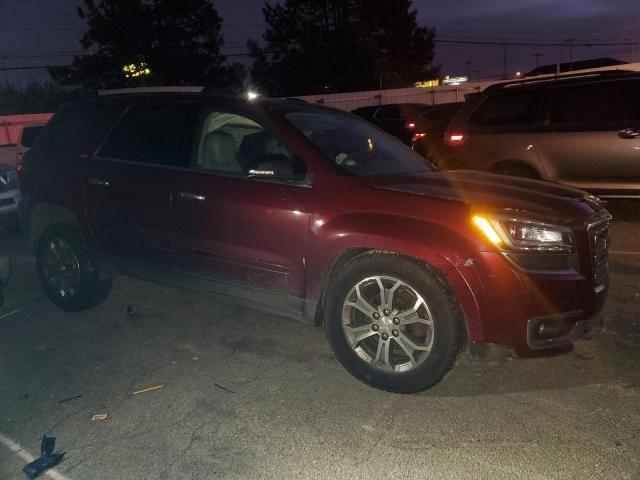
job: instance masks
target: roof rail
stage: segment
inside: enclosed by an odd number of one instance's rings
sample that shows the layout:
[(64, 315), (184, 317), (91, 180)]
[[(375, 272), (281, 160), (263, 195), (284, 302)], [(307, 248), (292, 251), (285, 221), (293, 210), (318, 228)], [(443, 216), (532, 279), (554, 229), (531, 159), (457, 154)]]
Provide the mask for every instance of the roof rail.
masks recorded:
[(527, 78), (520, 80), (516, 80), (498, 83), (489, 86), (484, 90), (489, 92), (512, 87), (533, 85), (543, 83), (549, 83), (566, 80), (605, 77), (624, 77), (633, 74), (640, 75), (640, 72), (629, 70), (606, 70), (604, 71), (588, 72), (569, 74), (552, 74)]
[(127, 88), (115, 89), (99, 90), (98, 93), (99, 96), (148, 93), (201, 93), (204, 89), (204, 87), (198, 86), (158, 86), (154, 87), (149, 87)]

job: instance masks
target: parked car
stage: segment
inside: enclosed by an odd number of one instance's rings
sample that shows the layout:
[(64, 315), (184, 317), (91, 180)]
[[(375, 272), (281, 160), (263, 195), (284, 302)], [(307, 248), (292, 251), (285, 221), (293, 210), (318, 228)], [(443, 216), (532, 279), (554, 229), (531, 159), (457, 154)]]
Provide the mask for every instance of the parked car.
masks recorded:
[(220, 294), (278, 314), (324, 325), (337, 359), (353, 376), (374, 387), (399, 392), (413, 392), (429, 388), (442, 379), (467, 341), (507, 344), (523, 355), (564, 352), (573, 347), (568, 335), (577, 323), (584, 325), (602, 308), (608, 289), (607, 238), (610, 217), (597, 198), (578, 190), (542, 182), (477, 173), (436, 171), (402, 143), (354, 115), (319, 106), (271, 99), (247, 100), (186, 93), (132, 93), (105, 96), (64, 105), (54, 116), (27, 157), (20, 174), (26, 217), (41, 283), (50, 300), (67, 312), (90, 308), (106, 297), (115, 272)]
[(20, 132), (16, 146), (16, 166), (21, 162), (24, 155), (33, 145), (37, 137), (40, 133), (44, 127), (44, 124), (34, 124), (23, 127)]
[(363, 118), (399, 139), (407, 145), (411, 145), (414, 140), (415, 133), (420, 131), (421, 116), (425, 108), (425, 104), (404, 103), (402, 104), (390, 104), (379, 106), (375, 106), (363, 107), (353, 110), (352, 113)]
[(13, 231), (20, 231), (20, 216), (21, 196), (18, 184), (18, 174), (14, 165), (10, 165), (0, 164), (0, 223), (5, 227)]
[(424, 108), (420, 116), (421, 119), (418, 130), (413, 138), (412, 148), (430, 162), (433, 163), (439, 159), (447, 156), (448, 146), (444, 142), (444, 137), (450, 122), (453, 117), (460, 109), (463, 103), (447, 103)]
[(610, 197), (638, 197), (640, 193), (640, 74), (629, 72), (603, 72), (573, 75), (548, 79), (531, 79), (494, 85), (469, 100), (454, 117), (447, 132), (445, 142), (450, 146), (448, 156), (436, 160), (436, 164), (443, 168), (484, 170), (497, 173), (555, 181)]

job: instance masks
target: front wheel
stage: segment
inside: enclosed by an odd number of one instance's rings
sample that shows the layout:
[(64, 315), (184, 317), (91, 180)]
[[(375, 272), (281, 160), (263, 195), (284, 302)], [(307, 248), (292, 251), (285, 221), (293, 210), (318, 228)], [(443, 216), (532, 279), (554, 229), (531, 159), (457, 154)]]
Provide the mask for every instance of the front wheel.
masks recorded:
[(341, 268), (329, 292), (326, 326), (330, 342), (339, 361), (356, 378), (378, 389), (402, 393), (411, 393), (428, 389), (440, 381), (452, 366), (464, 342), (465, 332), (461, 311), (454, 296), (439, 274), (402, 257), (385, 254), (364, 254), (350, 261)]
[(101, 279), (95, 262), (80, 230), (72, 225), (58, 224), (46, 229), (37, 244), (36, 257), (37, 270), (43, 289), (51, 301), (63, 310), (73, 312), (90, 308), (102, 302), (107, 297), (111, 287), (111, 281), (107, 279)]

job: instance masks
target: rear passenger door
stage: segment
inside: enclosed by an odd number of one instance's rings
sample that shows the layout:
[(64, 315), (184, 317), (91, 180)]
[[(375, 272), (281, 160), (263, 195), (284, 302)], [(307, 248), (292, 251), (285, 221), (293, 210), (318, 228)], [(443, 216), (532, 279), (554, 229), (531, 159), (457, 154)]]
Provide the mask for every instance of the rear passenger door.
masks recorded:
[(194, 106), (188, 102), (168, 102), (146, 103), (131, 106), (100, 146), (91, 164), (87, 187), (88, 205), (99, 252), (115, 259), (165, 269), (172, 268), (171, 243), (171, 222), (172, 180), (176, 171), (188, 166), (187, 146), (193, 132)]
[(640, 82), (636, 80), (619, 80), (583, 85), (566, 86), (547, 89), (545, 98), (546, 112), (545, 125), (534, 136), (533, 142), (542, 161), (546, 164), (552, 179), (600, 193), (621, 194), (637, 194), (640, 177)]

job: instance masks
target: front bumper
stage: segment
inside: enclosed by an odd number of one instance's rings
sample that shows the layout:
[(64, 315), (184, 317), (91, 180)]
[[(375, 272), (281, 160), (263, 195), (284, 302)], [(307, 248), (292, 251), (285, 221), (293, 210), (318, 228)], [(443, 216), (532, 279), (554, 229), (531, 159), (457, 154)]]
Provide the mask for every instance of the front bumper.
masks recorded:
[(455, 290), (460, 292), (459, 296), (469, 324), (470, 340), (511, 346), (521, 356), (532, 356), (547, 353), (556, 353), (572, 350), (570, 335), (576, 324), (595, 318), (603, 307), (608, 293), (607, 280), (595, 289), (591, 275), (577, 272), (553, 273), (538, 273), (525, 271), (510, 263), (502, 254), (495, 252), (480, 252), (471, 260), (458, 267), (448, 276)]
[(0, 219), (3, 219), (7, 217), (13, 217), (19, 215), (19, 210), (21, 202), (21, 196), (19, 190), (16, 189), (3, 192), (0, 192)]

